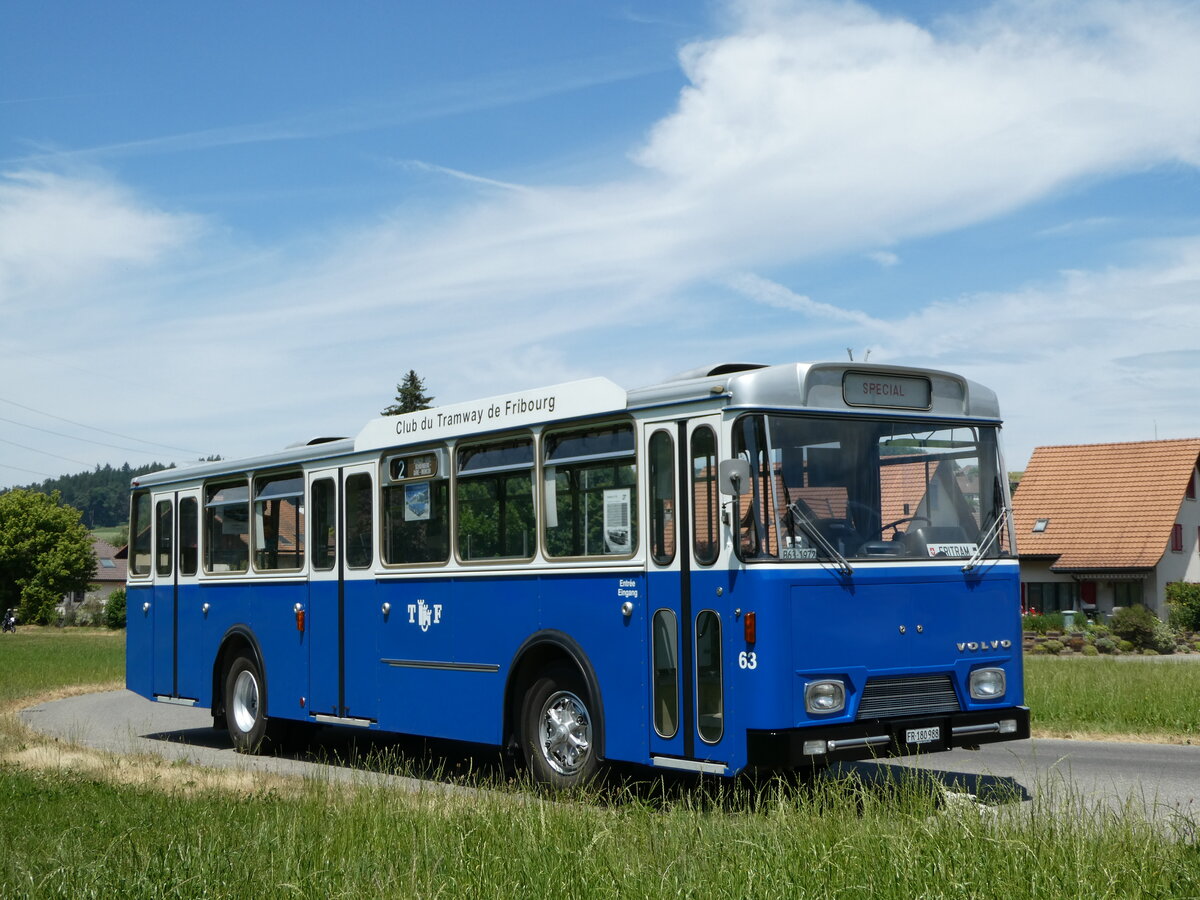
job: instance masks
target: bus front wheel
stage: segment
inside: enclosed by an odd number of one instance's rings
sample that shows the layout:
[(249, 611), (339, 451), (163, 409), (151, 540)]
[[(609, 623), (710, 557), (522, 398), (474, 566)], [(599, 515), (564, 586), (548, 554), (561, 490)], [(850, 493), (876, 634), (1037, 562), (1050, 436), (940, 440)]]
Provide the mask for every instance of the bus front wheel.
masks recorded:
[(265, 699), (265, 685), (260, 671), (254, 660), (247, 655), (241, 654), (234, 658), (225, 678), (225, 715), (227, 728), (236, 751), (243, 753), (258, 753), (267, 736), (267, 723)]
[(560, 665), (548, 668), (531, 686), (525, 697), (522, 719), (521, 742), (529, 771), (536, 782), (554, 788), (569, 788), (587, 783), (596, 773), (599, 761), (594, 742), (593, 716), (587, 691), (578, 675), (568, 667)]

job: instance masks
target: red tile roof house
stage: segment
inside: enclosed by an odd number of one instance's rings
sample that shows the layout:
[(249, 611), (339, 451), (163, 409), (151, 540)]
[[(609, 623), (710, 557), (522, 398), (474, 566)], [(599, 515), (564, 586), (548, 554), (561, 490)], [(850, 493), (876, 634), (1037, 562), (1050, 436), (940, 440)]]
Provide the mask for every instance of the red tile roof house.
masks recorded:
[(87, 592), (72, 592), (65, 597), (59, 609), (60, 613), (77, 609), (87, 600), (96, 600), (103, 606), (112, 592), (125, 586), (127, 570), (127, 562), (124, 554), (107, 542), (93, 537), (92, 541), (97, 563), (90, 587)]
[(1047, 612), (1069, 609), (1106, 616), (1115, 608), (1141, 602), (1161, 618), (1166, 619), (1165, 586), (1174, 581), (1200, 582), (1200, 472), (1200, 438), (1188, 439), (1036, 448), (1013, 499), (1017, 549), (1019, 558), (1023, 609)]

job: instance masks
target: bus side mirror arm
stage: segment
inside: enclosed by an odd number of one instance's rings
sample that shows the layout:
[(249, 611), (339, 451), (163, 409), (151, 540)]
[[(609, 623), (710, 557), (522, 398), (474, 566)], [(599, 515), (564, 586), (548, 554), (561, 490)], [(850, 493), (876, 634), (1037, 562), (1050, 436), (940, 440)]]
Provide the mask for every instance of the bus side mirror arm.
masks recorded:
[(748, 490), (750, 481), (750, 467), (748, 461), (738, 458), (724, 460), (720, 463), (718, 485), (721, 493), (731, 496), (740, 496)]

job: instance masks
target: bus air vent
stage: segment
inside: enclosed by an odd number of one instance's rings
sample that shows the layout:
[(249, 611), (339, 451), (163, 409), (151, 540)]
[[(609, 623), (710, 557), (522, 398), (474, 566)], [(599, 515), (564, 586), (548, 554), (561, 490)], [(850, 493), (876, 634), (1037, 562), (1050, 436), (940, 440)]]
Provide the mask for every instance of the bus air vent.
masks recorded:
[(961, 708), (950, 677), (947, 673), (907, 677), (869, 679), (864, 690), (857, 717), (861, 720), (901, 716), (956, 712)]

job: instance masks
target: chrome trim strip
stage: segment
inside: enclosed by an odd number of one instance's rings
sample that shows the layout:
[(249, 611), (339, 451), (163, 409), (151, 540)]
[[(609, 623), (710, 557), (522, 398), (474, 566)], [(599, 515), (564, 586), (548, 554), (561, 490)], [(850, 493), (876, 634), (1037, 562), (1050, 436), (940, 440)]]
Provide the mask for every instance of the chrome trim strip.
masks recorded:
[(396, 667), (450, 671), (459, 671), (489, 673), (497, 673), (501, 667), (497, 664), (462, 663), (443, 661), (413, 660), (404, 660), (381, 658), (381, 662), (386, 665)]
[(891, 737), (886, 735), (880, 736), (835, 740), (828, 740), (827, 747), (830, 752), (837, 750), (854, 748), (875, 746), (890, 743)]
[(966, 726), (961, 726), (952, 728), (952, 734), (955, 736), (996, 733), (1000, 733), (1000, 724), (997, 722)]
[(333, 724), (367, 728), (374, 724), (372, 720), (366, 719), (341, 717), (328, 714), (312, 714), (313, 720), (326, 724)]
[(725, 774), (728, 768), (727, 764), (680, 759), (670, 757), (652, 756), (651, 761), (653, 766), (665, 768), (713, 774)]
[(155, 695), (154, 700), (158, 702), (176, 705), (192, 707), (196, 705), (198, 701), (195, 699), (185, 698), (181, 698), (159, 695)]

